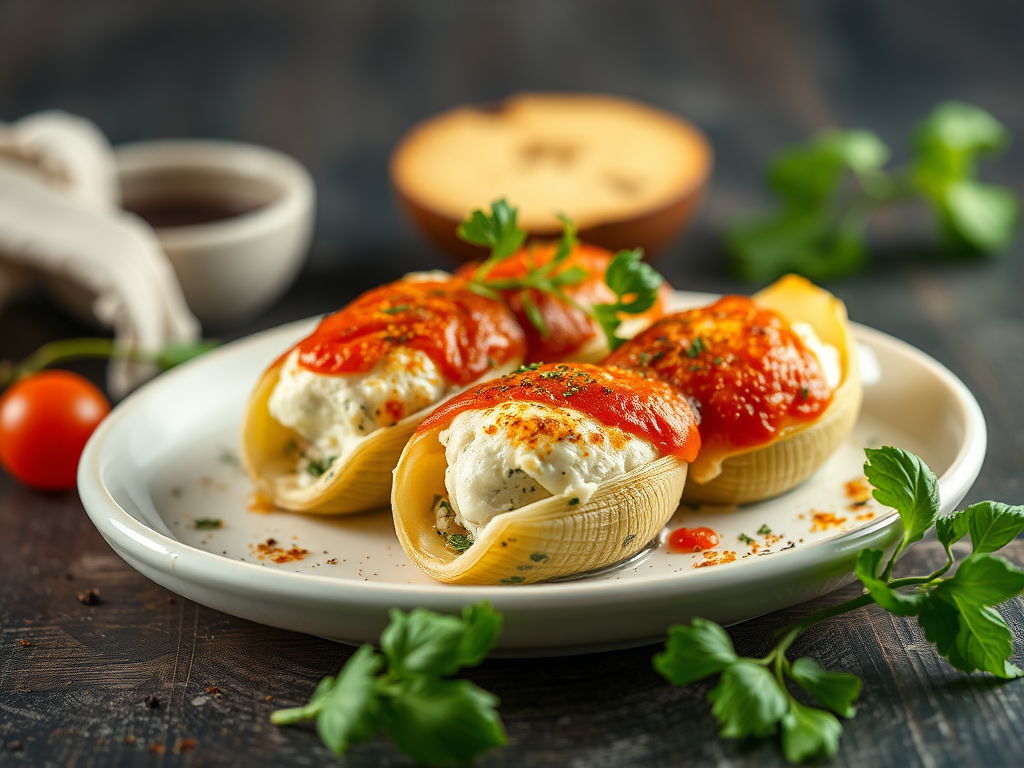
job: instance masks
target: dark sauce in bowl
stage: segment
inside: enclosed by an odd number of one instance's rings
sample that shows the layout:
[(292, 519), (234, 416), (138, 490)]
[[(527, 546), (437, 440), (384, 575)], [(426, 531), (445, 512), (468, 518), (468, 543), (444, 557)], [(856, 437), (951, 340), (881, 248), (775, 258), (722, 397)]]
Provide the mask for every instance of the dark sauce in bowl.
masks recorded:
[(139, 216), (153, 227), (159, 229), (191, 226), (221, 221), (250, 213), (263, 207), (263, 204), (237, 198), (223, 197), (170, 197), (164, 198), (155, 197), (126, 201), (124, 206), (126, 210)]

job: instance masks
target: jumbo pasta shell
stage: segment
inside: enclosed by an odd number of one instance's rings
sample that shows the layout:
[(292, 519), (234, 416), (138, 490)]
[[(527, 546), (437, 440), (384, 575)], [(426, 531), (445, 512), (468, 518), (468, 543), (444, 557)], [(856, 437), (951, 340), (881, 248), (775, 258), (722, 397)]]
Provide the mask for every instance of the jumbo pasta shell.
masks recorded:
[(586, 504), (571, 505), (568, 495), (551, 497), (494, 517), (479, 533), (471, 548), (460, 554), (448, 548), (435, 529), (434, 494), (445, 495), (445, 447), (439, 442), (437, 429), (417, 434), (407, 445), (396, 467), (392, 503), (396, 531), (401, 545), (413, 562), (431, 577), (442, 582), (460, 584), (525, 584), (592, 571), (634, 556), (653, 540), (675, 512), (686, 480), (688, 464), (669, 455), (601, 484)]
[(753, 296), (758, 303), (777, 312), (790, 322), (808, 323), (821, 340), (839, 349), (842, 368), (842, 378), (828, 406), (819, 418), (809, 423), (787, 428), (770, 444), (723, 457), (701, 452), (691, 466), (690, 477), (683, 499), (692, 503), (739, 504), (760, 501), (786, 492), (810, 477), (838, 448), (850, 433), (858, 417), (862, 398), (862, 391), (857, 364), (856, 344), (851, 331), (845, 306), (840, 300), (801, 277), (789, 275)]
[[(292, 430), (282, 425), (269, 413), (268, 402), (279, 377), (282, 362), (280, 361), (264, 373), (249, 400), (243, 422), (241, 441), (241, 457), (245, 468), (259, 493), (281, 508), (302, 513), (341, 515), (384, 508), (390, 503), (393, 472), (405, 446), (419, 425), (434, 408), (435, 404), (407, 416), (392, 426), (379, 428), (370, 433), (350, 452), (336, 459), (326, 472), (309, 485), (299, 485), (295, 461), (288, 447), (295, 436)], [(490, 374), (499, 375), (514, 366), (507, 366)]]

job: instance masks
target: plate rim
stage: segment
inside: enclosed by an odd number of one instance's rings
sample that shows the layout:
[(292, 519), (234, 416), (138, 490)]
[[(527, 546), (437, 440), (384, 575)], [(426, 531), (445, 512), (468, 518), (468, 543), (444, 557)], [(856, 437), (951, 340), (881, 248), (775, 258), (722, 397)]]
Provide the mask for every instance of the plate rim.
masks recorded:
[[(216, 356), (231, 355), (265, 341), (268, 336), (296, 334), (319, 319), (314, 317), (283, 324), (236, 340), (174, 369), (145, 384), (116, 406), (88, 441), (78, 468), (78, 490), (89, 518), (115, 550), (155, 570), (190, 580), (212, 581), (219, 590), (249, 592), (258, 579), (261, 591), (277, 600), (300, 596), (303, 600), (371, 605), (401, 605), (416, 597), (420, 603), (451, 608), (485, 599), (505, 608), (541, 609), (592, 602), (621, 602), (641, 595), (647, 598), (687, 592), (690, 584), (699, 583), (701, 589), (718, 589), (749, 580), (743, 558), (725, 568), (703, 569), (699, 577), (675, 572), (617, 581), (591, 580), (511, 586), (355, 582), (335, 577), (268, 569), (254, 563), (237, 561), (189, 545), (156, 531), (121, 508), (102, 477), (103, 449), (111, 434), (145, 398)], [(860, 323), (851, 323), (856, 340), (891, 347), (918, 360), (952, 390), (965, 417), (965, 435), (955, 459), (939, 479), (941, 499), (962, 499), (979, 474), (987, 451), (987, 428), (979, 403), (963, 382), (939, 361), (903, 340)], [(828, 545), (846, 551), (857, 547), (857, 542), (899, 523), (898, 515), (891, 510), (862, 525), (802, 547), (776, 552), (768, 560), (751, 559), (777, 575), (821, 563), (821, 549)], [(714, 301), (716, 294), (676, 291), (675, 298), (690, 301)]]

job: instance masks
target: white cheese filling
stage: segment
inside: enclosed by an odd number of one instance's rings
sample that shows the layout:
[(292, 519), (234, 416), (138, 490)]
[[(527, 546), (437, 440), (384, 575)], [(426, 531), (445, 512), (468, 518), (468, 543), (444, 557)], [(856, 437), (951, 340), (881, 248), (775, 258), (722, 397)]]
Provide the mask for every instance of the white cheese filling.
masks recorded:
[(822, 341), (817, 335), (810, 324), (799, 322), (793, 322), (790, 327), (793, 332), (816, 357), (825, 375), (829, 389), (834, 391), (840, 384), (842, 376), (842, 370), (840, 354), (837, 348)]
[(466, 411), (455, 417), (450, 427), (440, 432), (439, 439), (444, 446), (447, 463), (445, 482), (456, 525), (462, 526), (474, 537), (494, 516), (555, 495), (568, 495), (570, 504), (586, 504), (601, 482), (624, 474), (659, 457), (655, 446), (618, 428), (606, 426), (592, 418), (572, 409), (524, 402), (511, 401), (484, 410)]
[(375, 367), (365, 374), (325, 375), (304, 369), (299, 365), (297, 348), (289, 354), (282, 366), (278, 381), (269, 399), (269, 412), (279, 423), (295, 431), (307, 445), (301, 446), (299, 485), (310, 485), (332, 461), (347, 454), (364, 438), (378, 428), (390, 426), (406, 416), (449, 397), (458, 389), (447, 381), (436, 364), (424, 352), (406, 347), (397, 347), (388, 353)]

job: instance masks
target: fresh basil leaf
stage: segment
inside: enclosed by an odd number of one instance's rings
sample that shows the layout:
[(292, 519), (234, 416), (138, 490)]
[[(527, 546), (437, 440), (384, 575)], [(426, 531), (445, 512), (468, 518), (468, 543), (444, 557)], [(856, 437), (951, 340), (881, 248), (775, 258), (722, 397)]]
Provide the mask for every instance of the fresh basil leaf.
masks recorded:
[(898, 513), (904, 526), (904, 545), (919, 541), (933, 525), (938, 514), (940, 503), (937, 479), (921, 458), (909, 452), (889, 446), (878, 449), (865, 448), (868, 459), (864, 466), (865, 475), (874, 487), (873, 496), (879, 503), (894, 508)]
[(499, 702), (496, 697), (466, 680), (445, 681), (428, 678), (420, 678), (402, 683), (400, 691), (388, 700), (383, 709), (383, 720), (391, 737), (400, 750), (426, 766), (447, 766), (467, 763), (486, 750), (505, 745), (507, 738), (496, 709)]
[(317, 717), (317, 732), (324, 743), (335, 755), (342, 756), (351, 744), (370, 739), (375, 735), (378, 726), (377, 710), (379, 703), (376, 692), (376, 675), (383, 663), (371, 645), (364, 645), (357, 650), (344, 666), (330, 689), (323, 695), (321, 711)]
[(724, 668), (719, 684), (709, 692), (708, 697), (713, 704), (712, 713), (722, 725), (721, 736), (727, 738), (764, 737), (775, 733), (779, 722), (788, 710), (788, 695), (780, 687), (774, 676), (764, 667), (750, 660), (740, 659)]
[(1011, 190), (1005, 188), (966, 179), (949, 184), (942, 192), (940, 206), (944, 220), (952, 235), (961, 239), (971, 248), (984, 252), (994, 252), (1006, 247), (1012, 241), (1017, 221), (1019, 208), (1016, 196)]
[(855, 717), (856, 709), (853, 705), (860, 693), (862, 682), (857, 676), (849, 673), (825, 671), (814, 659), (805, 657), (797, 659), (790, 665), (789, 676), (804, 690), (813, 696), (828, 709), (843, 717), (850, 718)]
[(843, 728), (835, 716), (826, 711), (805, 706), (792, 699), (789, 710), (782, 719), (782, 748), (786, 760), (791, 763), (801, 763), (818, 756), (834, 757), (837, 752)]
[(966, 507), (961, 513), (966, 519), (974, 553), (990, 553), (999, 550), (1015, 539), (1024, 529), (1024, 506), (1014, 506), (992, 501), (984, 501)]
[(427, 674), (441, 676), (451, 674), (459, 668), (460, 644), (466, 631), (466, 624), (457, 617), (438, 614), (422, 608), (417, 608), (407, 613), (394, 609), (389, 612), (390, 623), (381, 636), (381, 648), (387, 660), (389, 670), (405, 675), (420, 675)]
[(490, 248), (491, 254), (487, 261), (504, 259), (516, 252), (522, 245), (526, 237), (526, 232), (517, 227), (517, 209), (509, 206), (503, 198), (491, 203), (491, 212), (490, 216), (480, 209), (472, 211), (469, 218), (458, 225), (456, 232), (458, 237), (464, 241), (478, 246)]
[(464, 607), (461, 618), (466, 628), (459, 642), (457, 663), (461, 667), (470, 667), (479, 665), (494, 646), (501, 632), (503, 625), (503, 616), (495, 611), (488, 601)]
[(884, 554), (881, 550), (864, 549), (859, 552), (855, 567), (856, 574), (877, 604), (890, 613), (902, 616), (911, 616), (919, 613), (924, 603), (926, 596), (921, 592), (904, 593), (891, 589), (886, 581), (877, 577), (878, 569)]
[(654, 657), (653, 664), (656, 671), (675, 685), (687, 685), (697, 680), (722, 671), (737, 660), (731, 639), (724, 629), (714, 623), (698, 617), (693, 619), (690, 625), (675, 625), (669, 628), (665, 649)]
[(1009, 662), (1013, 652), (1013, 635), (994, 606), (1024, 591), (1024, 574), (997, 556), (987, 553), (973, 554), (962, 562), (953, 578), (942, 582), (933, 592), (918, 619), (929, 640), (936, 643), (937, 650), (954, 666), (966, 672), (982, 669), (1002, 678), (1019, 677), (1022, 671)]

